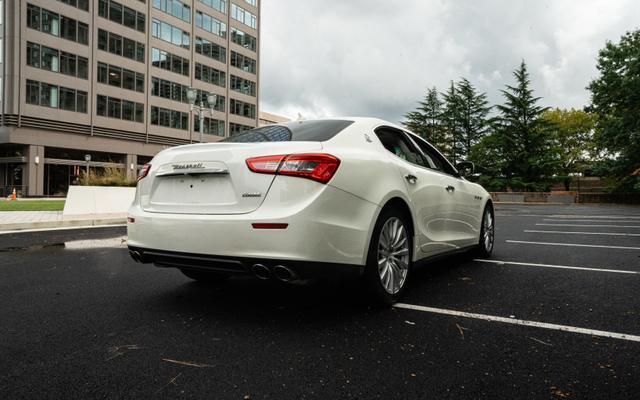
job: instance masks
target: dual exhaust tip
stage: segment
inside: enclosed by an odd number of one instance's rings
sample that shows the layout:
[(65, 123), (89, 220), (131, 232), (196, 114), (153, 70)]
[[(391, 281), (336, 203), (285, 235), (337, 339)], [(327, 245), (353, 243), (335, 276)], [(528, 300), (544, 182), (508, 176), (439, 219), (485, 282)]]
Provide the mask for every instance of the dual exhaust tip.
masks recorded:
[(129, 252), (130, 257), (136, 262), (139, 263), (144, 263), (142, 254), (139, 251), (131, 250)]
[(263, 264), (254, 264), (251, 268), (254, 275), (258, 278), (264, 280), (268, 280), (272, 278), (285, 282), (291, 282), (299, 278), (297, 275), (292, 269), (282, 265), (277, 265), (270, 268)]

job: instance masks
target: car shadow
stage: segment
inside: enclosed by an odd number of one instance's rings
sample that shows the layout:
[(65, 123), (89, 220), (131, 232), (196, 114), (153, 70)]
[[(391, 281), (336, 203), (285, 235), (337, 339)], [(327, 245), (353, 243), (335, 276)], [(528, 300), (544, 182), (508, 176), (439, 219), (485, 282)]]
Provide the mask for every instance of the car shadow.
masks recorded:
[[(360, 281), (326, 282), (321, 281), (298, 284), (293, 284), (270, 280), (264, 281), (249, 277), (237, 277), (218, 284), (207, 284), (185, 279), (183, 283), (176, 282), (176, 286), (146, 299), (150, 306), (172, 313), (214, 317), (219, 320), (249, 320), (256, 321), (275, 318), (280, 322), (327, 322), (352, 316), (373, 315), (389, 312), (389, 307), (382, 307), (373, 303)], [(463, 254), (420, 265), (413, 272), (405, 297), (411, 297), (412, 291), (423, 291), (430, 281), (457, 279), (457, 268), (472, 258)]]

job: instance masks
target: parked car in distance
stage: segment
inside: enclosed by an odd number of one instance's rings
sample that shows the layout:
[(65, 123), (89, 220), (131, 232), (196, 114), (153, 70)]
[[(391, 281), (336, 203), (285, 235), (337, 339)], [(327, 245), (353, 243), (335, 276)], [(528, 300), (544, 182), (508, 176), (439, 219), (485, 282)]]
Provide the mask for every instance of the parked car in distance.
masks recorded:
[(134, 202), (129, 210), (128, 245), (132, 257), (139, 262), (178, 268), (188, 277), (203, 281), (221, 280), (236, 274), (251, 274), (261, 279), (295, 280), (304, 278), (361, 277), (377, 300), (388, 305), (397, 301), (406, 288), (414, 263), (434, 257), (474, 249), (486, 257), (492, 253), (494, 238), (494, 211), (490, 195), (480, 186), (466, 180), (458, 170), (473, 174), (473, 164), (465, 162), (455, 168), (428, 142), (406, 130), (383, 120), (368, 118), (343, 118), (292, 122), (252, 129), (215, 143), (179, 146), (162, 151), (141, 170)]

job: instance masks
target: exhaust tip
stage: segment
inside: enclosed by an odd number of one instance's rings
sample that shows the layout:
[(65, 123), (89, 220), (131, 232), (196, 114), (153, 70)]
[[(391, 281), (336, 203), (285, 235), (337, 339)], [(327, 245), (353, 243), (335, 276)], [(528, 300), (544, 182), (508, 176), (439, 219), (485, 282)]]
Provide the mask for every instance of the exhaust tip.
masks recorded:
[(140, 254), (138, 251), (134, 251), (130, 250), (129, 253), (130, 257), (136, 262), (138, 263), (142, 263), (142, 259)]
[(278, 265), (274, 267), (273, 268), (273, 275), (279, 280), (285, 282), (290, 282), (297, 279), (297, 276), (294, 271), (287, 267), (282, 265)]
[(254, 275), (258, 278), (263, 280), (267, 280), (271, 278), (272, 276), (271, 270), (266, 266), (262, 264), (254, 264), (251, 268)]

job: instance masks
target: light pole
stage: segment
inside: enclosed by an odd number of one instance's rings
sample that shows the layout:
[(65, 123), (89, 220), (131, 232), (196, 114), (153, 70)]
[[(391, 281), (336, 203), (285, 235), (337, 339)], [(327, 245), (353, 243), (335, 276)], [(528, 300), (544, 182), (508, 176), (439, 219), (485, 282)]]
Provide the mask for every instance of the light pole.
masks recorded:
[(199, 141), (202, 143), (203, 142), (204, 120), (205, 115), (208, 111), (209, 116), (213, 116), (214, 108), (217, 102), (218, 95), (212, 93), (208, 93), (206, 99), (208, 107), (205, 107), (204, 102), (201, 98), (200, 105), (196, 105), (197, 95), (197, 89), (193, 88), (189, 88), (187, 91), (187, 99), (191, 107), (191, 111), (197, 113), (199, 120), (199, 129), (200, 137)]
[(89, 178), (89, 168), (91, 159), (91, 155), (90, 154), (86, 154), (84, 157), (87, 164), (86, 165), (86, 180), (90, 179)]

